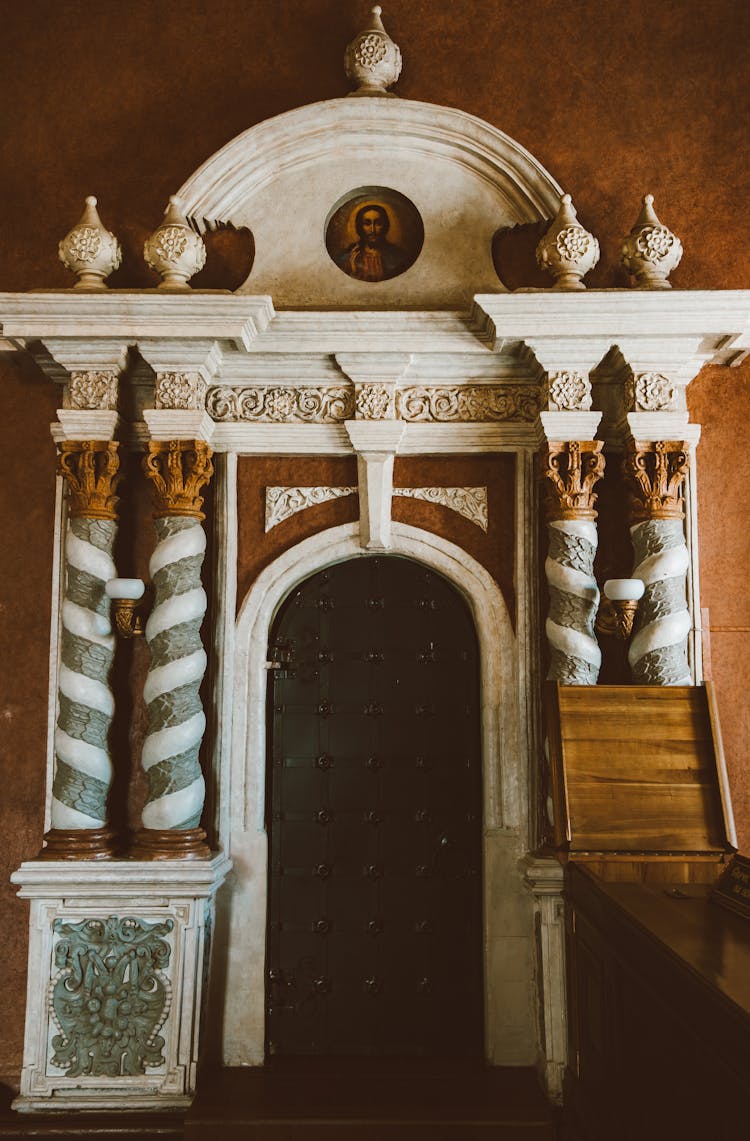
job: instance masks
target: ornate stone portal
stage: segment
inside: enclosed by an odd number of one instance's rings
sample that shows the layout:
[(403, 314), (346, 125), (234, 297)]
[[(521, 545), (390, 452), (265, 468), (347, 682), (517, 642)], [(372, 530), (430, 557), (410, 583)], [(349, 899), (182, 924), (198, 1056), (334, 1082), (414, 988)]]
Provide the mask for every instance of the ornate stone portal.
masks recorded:
[[(219, 898), (218, 977), (226, 979), (221, 1010), (210, 1009), (226, 1064), (262, 1064), (266, 862), (264, 802), (268, 636), (274, 612), (304, 576), (337, 560), (387, 551), (425, 563), (457, 584), (474, 615), (481, 652), (484, 800), (486, 1057), (495, 1064), (539, 1064), (551, 1096), (560, 1098), (566, 1050), (560, 868), (536, 857), (542, 760), (539, 699), (543, 654), (538, 592), (538, 487), (533, 463), (541, 445), (550, 504), (549, 624), (553, 677), (594, 685), (597, 672), (594, 500), (606, 450), (634, 439), (631, 464), (645, 515), (634, 523), (637, 573), (652, 577), (633, 656), (645, 679), (701, 681), (701, 659), (687, 632), (698, 625), (694, 484), (683, 478), (697, 434), (685, 411), (685, 388), (704, 362), (733, 363), (750, 347), (750, 301), (746, 294), (637, 290), (504, 292), (493, 269), (492, 237), (498, 227), (550, 220), (561, 205), (561, 189), (535, 159), (500, 131), (458, 111), (384, 97), (397, 75), (397, 49), (381, 30), (379, 15), (350, 49), (350, 73), (364, 98), (333, 100), (259, 124), (214, 155), (178, 192), (191, 230), (222, 223), (251, 228), (257, 252), (250, 277), (234, 295), (190, 290), (187, 266), (161, 291), (114, 292), (102, 285), (115, 257), (95, 266), (94, 290), (0, 296), (4, 343), (30, 353), (64, 393), (54, 430), (71, 491), (57, 523), (68, 539), (61, 626), (53, 612), (51, 670), (60, 692), (57, 736), (50, 739), (52, 830), (43, 859), (29, 859), (12, 877), (32, 904), (25, 1056), (19, 1109), (185, 1106), (195, 1090), (200, 1021), (216, 894), (233, 861), (232, 883)], [(149, 569), (158, 593), (146, 632), (152, 659), (144, 696), (150, 720), (142, 757), (151, 784), (137, 843), (115, 860), (108, 842), (85, 844), (82, 834), (107, 830), (110, 630), (104, 630), (103, 583), (115, 571), (111, 559), (115, 440), (147, 453), (147, 472), (157, 491), (157, 541)], [(262, 461), (298, 457), (356, 457), (360, 519), (272, 552), (244, 598), (238, 598), (238, 466), (247, 456)], [(451, 539), (392, 519), (392, 498), (400, 492), (464, 511), (473, 537), (512, 552), (513, 580), (506, 597), (485, 565)], [(408, 268), (390, 278), (371, 269), (395, 259), (397, 221), (373, 192), (379, 188), (414, 203), (424, 226), (425, 244)], [(355, 190), (370, 215), (351, 236), (351, 261), (370, 267), (370, 277), (344, 274), (325, 248), (326, 218)], [(409, 488), (393, 487), (396, 459), (438, 459), (444, 478)], [(502, 452), (514, 455), (515, 478), (501, 493), (465, 468)], [(210, 600), (200, 579), (206, 541), (198, 501), (215, 463)], [(570, 237), (574, 285), (593, 259), (594, 239), (578, 228)], [(78, 830), (78, 860), (52, 839), (59, 830)], [(199, 691), (207, 664), (211, 728), (207, 735)], [(293, 497), (276, 496), (268, 519), (288, 518)], [(79, 274), (95, 235), (67, 253)], [(496, 534), (492, 494), (505, 495), (504, 531)], [(210, 853), (200, 832), (201, 811), (217, 848)], [(206, 812), (202, 792), (208, 776), (212, 795)], [(312, 490), (294, 481), (276, 492)], [(313, 489), (348, 494), (355, 485)], [(640, 285), (649, 283), (630, 253)]]

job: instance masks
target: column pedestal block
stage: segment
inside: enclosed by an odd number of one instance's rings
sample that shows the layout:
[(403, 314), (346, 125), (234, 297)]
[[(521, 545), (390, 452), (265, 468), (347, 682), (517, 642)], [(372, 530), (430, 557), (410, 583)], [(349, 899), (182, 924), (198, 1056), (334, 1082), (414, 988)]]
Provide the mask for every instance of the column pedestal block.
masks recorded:
[(113, 859), (104, 861), (34, 860), (23, 864), (10, 878), (20, 886), (19, 897), (31, 900), (25, 1042), (20, 1094), (13, 1107), (24, 1112), (186, 1109), (195, 1093), (202, 1000), (207, 983), (215, 896), (231, 865), (224, 855), (215, 855), (207, 860), (175, 859), (153, 862)]

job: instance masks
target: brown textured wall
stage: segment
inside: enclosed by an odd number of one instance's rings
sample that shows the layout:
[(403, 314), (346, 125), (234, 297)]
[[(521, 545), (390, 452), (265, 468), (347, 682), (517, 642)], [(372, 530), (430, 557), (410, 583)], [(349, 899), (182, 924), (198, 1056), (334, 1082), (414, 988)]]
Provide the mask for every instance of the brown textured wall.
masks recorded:
[[(460, 107), (496, 124), (526, 146), (574, 196), (581, 219), (601, 237), (602, 262), (590, 279), (597, 286), (623, 283), (616, 263), (618, 240), (634, 221), (641, 193), (653, 191), (660, 214), (683, 238), (686, 253), (673, 281), (680, 287), (749, 287), (747, 130), (750, 92), (746, 71), (750, 8), (743, 0), (576, 0), (458, 0), (447, 6), (420, 0), (389, 0), (385, 22), (405, 53), (401, 95)], [(360, 28), (368, 0), (183, 0), (179, 3), (28, 0), (3, 6), (3, 66), (0, 70), (2, 205), (0, 228), (0, 290), (66, 287), (70, 279), (56, 259), (57, 241), (78, 218), (85, 194), (97, 193), (105, 223), (122, 239), (126, 258), (115, 282), (122, 287), (153, 284), (139, 254), (143, 238), (158, 222), (167, 198), (208, 155), (254, 122), (306, 102), (342, 95), (347, 89), (340, 62), (343, 45)], [(26, 906), (13, 899), (6, 872), (37, 850), (41, 836), (54, 462), (47, 429), (57, 398), (31, 366), (0, 359), (0, 392), (5, 442), (3, 607), (4, 637), (0, 666), (3, 719), (2, 779), (5, 868), (0, 886), (0, 926), (6, 951), (0, 983), (0, 1073), (19, 1069), (24, 996)], [(710, 385), (727, 390), (726, 416), (708, 402), (700, 462), (705, 596), (714, 620), (720, 599), (724, 625), (743, 625), (738, 597), (711, 580), (710, 562), (718, 548), (729, 562), (741, 554), (724, 540), (745, 528), (740, 482), (726, 486), (727, 455), (737, 452), (732, 426), (746, 419), (748, 387), (720, 369)], [(724, 671), (722, 712), (733, 774), (741, 784), (745, 760), (742, 691), (748, 680), (746, 632), (714, 634), (714, 674)]]

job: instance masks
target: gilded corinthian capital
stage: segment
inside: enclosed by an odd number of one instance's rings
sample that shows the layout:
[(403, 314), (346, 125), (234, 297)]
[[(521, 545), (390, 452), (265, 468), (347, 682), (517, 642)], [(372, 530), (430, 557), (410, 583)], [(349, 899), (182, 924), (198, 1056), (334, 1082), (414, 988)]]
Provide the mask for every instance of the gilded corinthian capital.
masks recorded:
[(630, 487), (631, 522), (636, 523), (649, 519), (681, 519), (685, 516), (682, 507), (682, 491), (689, 464), (689, 444), (684, 441), (640, 441), (631, 439), (628, 443), (624, 461), (626, 474)]
[(83, 517), (116, 520), (118, 499), (113, 492), (122, 477), (119, 470), (118, 443), (110, 441), (87, 440), (83, 441), (64, 441), (59, 445), (58, 458), (58, 471), (66, 480), (69, 490), (69, 514), (72, 518)]
[(604, 473), (605, 459), (602, 453), (603, 441), (549, 441), (540, 453), (542, 475), (545, 481), (547, 519), (595, 519), (598, 513), (593, 509), (597, 496), (593, 488)]
[(144, 472), (151, 482), (155, 508), (154, 517), (185, 516), (201, 520), (205, 517), (202, 511), (203, 499), (199, 493), (209, 482), (213, 474), (212, 451), (205, 442), (198, 440), (172, 440), (168, 441), (150, 441), (143, 462)]

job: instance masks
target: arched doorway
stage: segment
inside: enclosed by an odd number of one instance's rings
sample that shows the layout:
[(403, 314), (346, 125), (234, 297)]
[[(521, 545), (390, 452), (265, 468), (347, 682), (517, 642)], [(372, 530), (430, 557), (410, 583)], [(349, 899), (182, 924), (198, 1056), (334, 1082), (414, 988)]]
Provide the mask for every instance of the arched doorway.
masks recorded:
[(345, 561), (309, 577), (285, 601), (274, 624), (270, 650), (278, 663), (269, 692), (269, 773), (266, 816), (269, 839), (269, 884), (266, 1004), (267, 1051), (271, 1054), (481, 1055), (483, 1051), (482, 866), (482, 791), (478, 646), (472, 618), (462, 597), (442, 576), (407, 559), (381, 556)]

